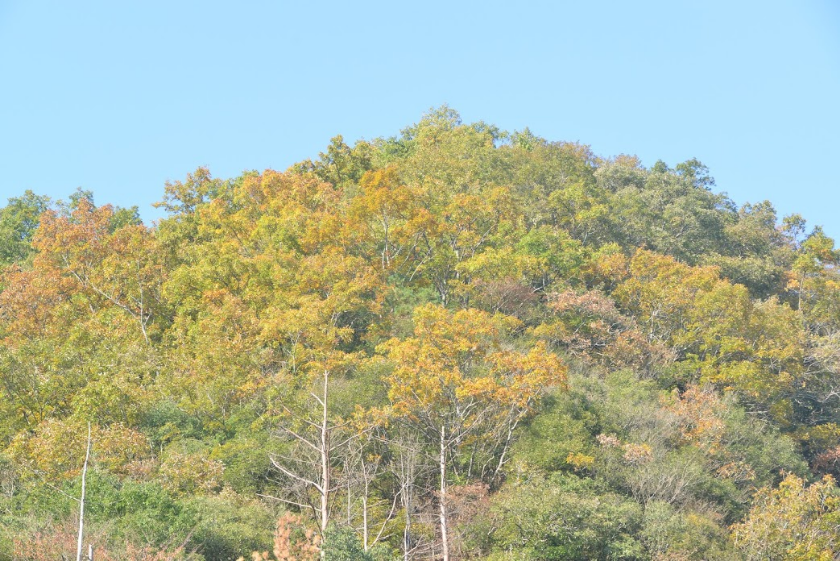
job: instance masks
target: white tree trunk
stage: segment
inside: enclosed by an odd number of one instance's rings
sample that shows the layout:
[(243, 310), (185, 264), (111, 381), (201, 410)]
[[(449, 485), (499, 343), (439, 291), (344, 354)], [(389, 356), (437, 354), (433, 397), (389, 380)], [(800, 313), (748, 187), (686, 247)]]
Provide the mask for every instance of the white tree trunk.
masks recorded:
[(440, 520), (442, 544), (443, 561), (449, 561), (449, 553), (447, 531), (446, 493), (446, 469), (445, 426), (442, 426), (440, 433), (440, 455), (439, 459), (440, 465), (440, 493), (439, 498)]
[(329, 496), (331, 484), (330, 459), (330, 428), (328, 422), (328, 381), (329, 377), (328, 372), (324, 372), (324, 377), (323, 400), (323, 411), (321, 431), (321, 474), (322, 490), (320, 498), (321, 514), (321, 525), (322, 533), (326, 531), (329, 520)]
[(80, 502), (78, 539), (77, 544), (77, 561), (82, 561), (83, 536), (84, 528), (84, 513), (86, 486), (86, 475), (89, 459), (91, 447), (91, 430), (90, 423), (88, 423), (88, 430), (86, 454), (82, 474), (82, 482)]

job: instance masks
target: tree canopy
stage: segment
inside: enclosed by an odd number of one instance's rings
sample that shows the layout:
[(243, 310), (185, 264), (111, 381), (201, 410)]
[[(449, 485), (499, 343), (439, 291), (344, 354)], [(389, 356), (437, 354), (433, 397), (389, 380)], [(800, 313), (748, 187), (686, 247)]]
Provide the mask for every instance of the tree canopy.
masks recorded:
[(832, 239), (797, 215), (780, 218), (768, 200), (738, 206), (716, 188), (710, 171), (698, 159), (646, 167), (634, 156), (601, 157), (581, 143), (543, 140), (528, 130), (509, 133), (487, 123), (466, 123), (447, 106), (433, 110), (395, 136), (348, 144), (338, 135), (321, 154), (283, 170), (250, 171), (222, 180), (203, 167), (164, 187), (159, 205), (168, 215), (152, 226), (141, 223), (136, 210), (95, 204), (93, 193), (79, 190), (58, 203), (27, 191), (0, 208), (0, 559), (56, 559), (74, 552), (87, 427), (91, 430), (92, 454), (86, 482), (85, 537), (99, 559), (378, 559), (828, 559), (840, 555), (835, 533), (840, 461), (840, 255)]

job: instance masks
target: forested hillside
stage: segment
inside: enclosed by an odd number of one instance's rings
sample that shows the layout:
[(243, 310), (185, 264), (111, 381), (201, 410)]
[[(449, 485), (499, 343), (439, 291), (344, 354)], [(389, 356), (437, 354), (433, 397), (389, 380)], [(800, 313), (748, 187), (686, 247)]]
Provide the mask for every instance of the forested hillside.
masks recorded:
[(64, 203), (27, 192), (0, 210), (0, 559), (75, 559), (83, 467), (90, 427), (91, 457), (85, 480), (85, 552), (91, 543), (95, 559), (252, 559), (286, 559), (445, 559), (831, 559), (840, 554), (840, 496), (834, 480), (840, 469), (840, 255), (831, 239), (797, 215), (780, 217), (767, 200), (739, 206), (717, 190), (708, 169), (697, 160), (644, 167), (635, 156), (600, 157), (582, 144), (544, 140), (526, 131), (509, 134), (485, 123), (463, 124), (455, 111), (443, 106), (392, 138), (346, 144), (337, 136), (320, 156), (288, 168), (220, 180), (203, 168), (164, 188), (160, 204), (168, 217), (147, 227), (134, 210), (95, 205), (93, 194), (79, 190)]

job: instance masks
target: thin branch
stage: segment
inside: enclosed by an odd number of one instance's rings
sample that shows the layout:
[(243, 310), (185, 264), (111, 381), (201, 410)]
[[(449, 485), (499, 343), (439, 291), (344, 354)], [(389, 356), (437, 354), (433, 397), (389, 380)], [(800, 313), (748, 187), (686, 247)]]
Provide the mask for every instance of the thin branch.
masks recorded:
[(313, 508), (313, 505), (300, 503), (287, 499), (280, 497), (271, 496), (257, 493), (257, 496), (264, 498), (281, 502), (303, 509)]
[(316, 451), (320, 453), (320, 448), (309, 440), (302, 436), (298, 434), (294, 431), (286, 427), (282, 426), (279, 429), (294, 437), (301, 442), (307, 445)]
[(271, 461), (273, 466), (289, 477), (297, 481), (315, 488), (320, 492), (323, 493), (323, 487), (316, 482), (301, 476), (287, 469), (286, 467), (272, 459)]
[(381, 537), (385, 529), (387, 524), (391, 519), (395, 511), (397, 501), (400, 495), (400, 492), (397, 492), (394, 497), (391, 508), (388, 515), (383, 522), (379, 531), (376, 536), (373, 540), (370, 545), (376, 544)]

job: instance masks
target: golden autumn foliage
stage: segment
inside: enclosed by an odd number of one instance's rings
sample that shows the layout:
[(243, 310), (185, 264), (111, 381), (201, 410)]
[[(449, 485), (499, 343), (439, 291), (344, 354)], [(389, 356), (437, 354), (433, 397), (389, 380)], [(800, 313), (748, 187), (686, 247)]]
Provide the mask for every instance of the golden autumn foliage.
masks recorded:
[[(512, 318), (471, 309), (450, 312), (439, 306), (429, 305), (415, 310), (414, 336), (403, 340), (394, 339), (381, 345), (381, 350), (396, 367), (388, 379), (390, 400), (396, 413), (412, 416), (425, 415), (428, 422), (435, 422), (431, 412), (439, 407), (446, 411), (459, 411), (458, 402), (495, 404), (503, 408), (510, 406), (526, 414), (545, 389), (562, 385), (565, 379), (565, 368), (558, 358), (538, 343), (527, 354), (502, 348), (501, 338), (504, 331), (517, 327), (518, 321)], [(472, 424), (462, 419), (457, 422)]]
[(794, 215), (779, 222), (770, 202), (734, 206), (697, 160), (645, 168), (636, 156), (598, 157), (585, 144), (547, 141), (527, 131), (509, 134), (485, 123), (467, 124), (445, 106), (393, 137), (348, 145), (337, 136), (320, 156), (283, 170), (250, 171), (223, 181), (204, 168), (166, 185), (160, 206), (168, 217), (144, 226), (135, 211), (97, 204), (82, 190), (62, 204), (28, 194), (1, 211), (0, 268), (0, 557), (44, 559), (69, 555), (88, 423), (91, 427), (89, 527), (98, 558), (303, 560), (333, 555), (362, 560), (458, 558), (625, 559), (829, 558), (836, 555), (836, 485), (823, 474), (840, 475), (840, 258), (831, 238)]
[(761, 489), (749, 514), (744, 522), (733, 527), (733, 538), (736, 545), (745, 555), (747, 559), (827, 560), (836, 558), (840, 549), (836, 530), (840, 508), (840, 500), (833, 479), (827, 476), (821, 481), (808, 485), (801, 479), (789, 474), (776, 489)]

